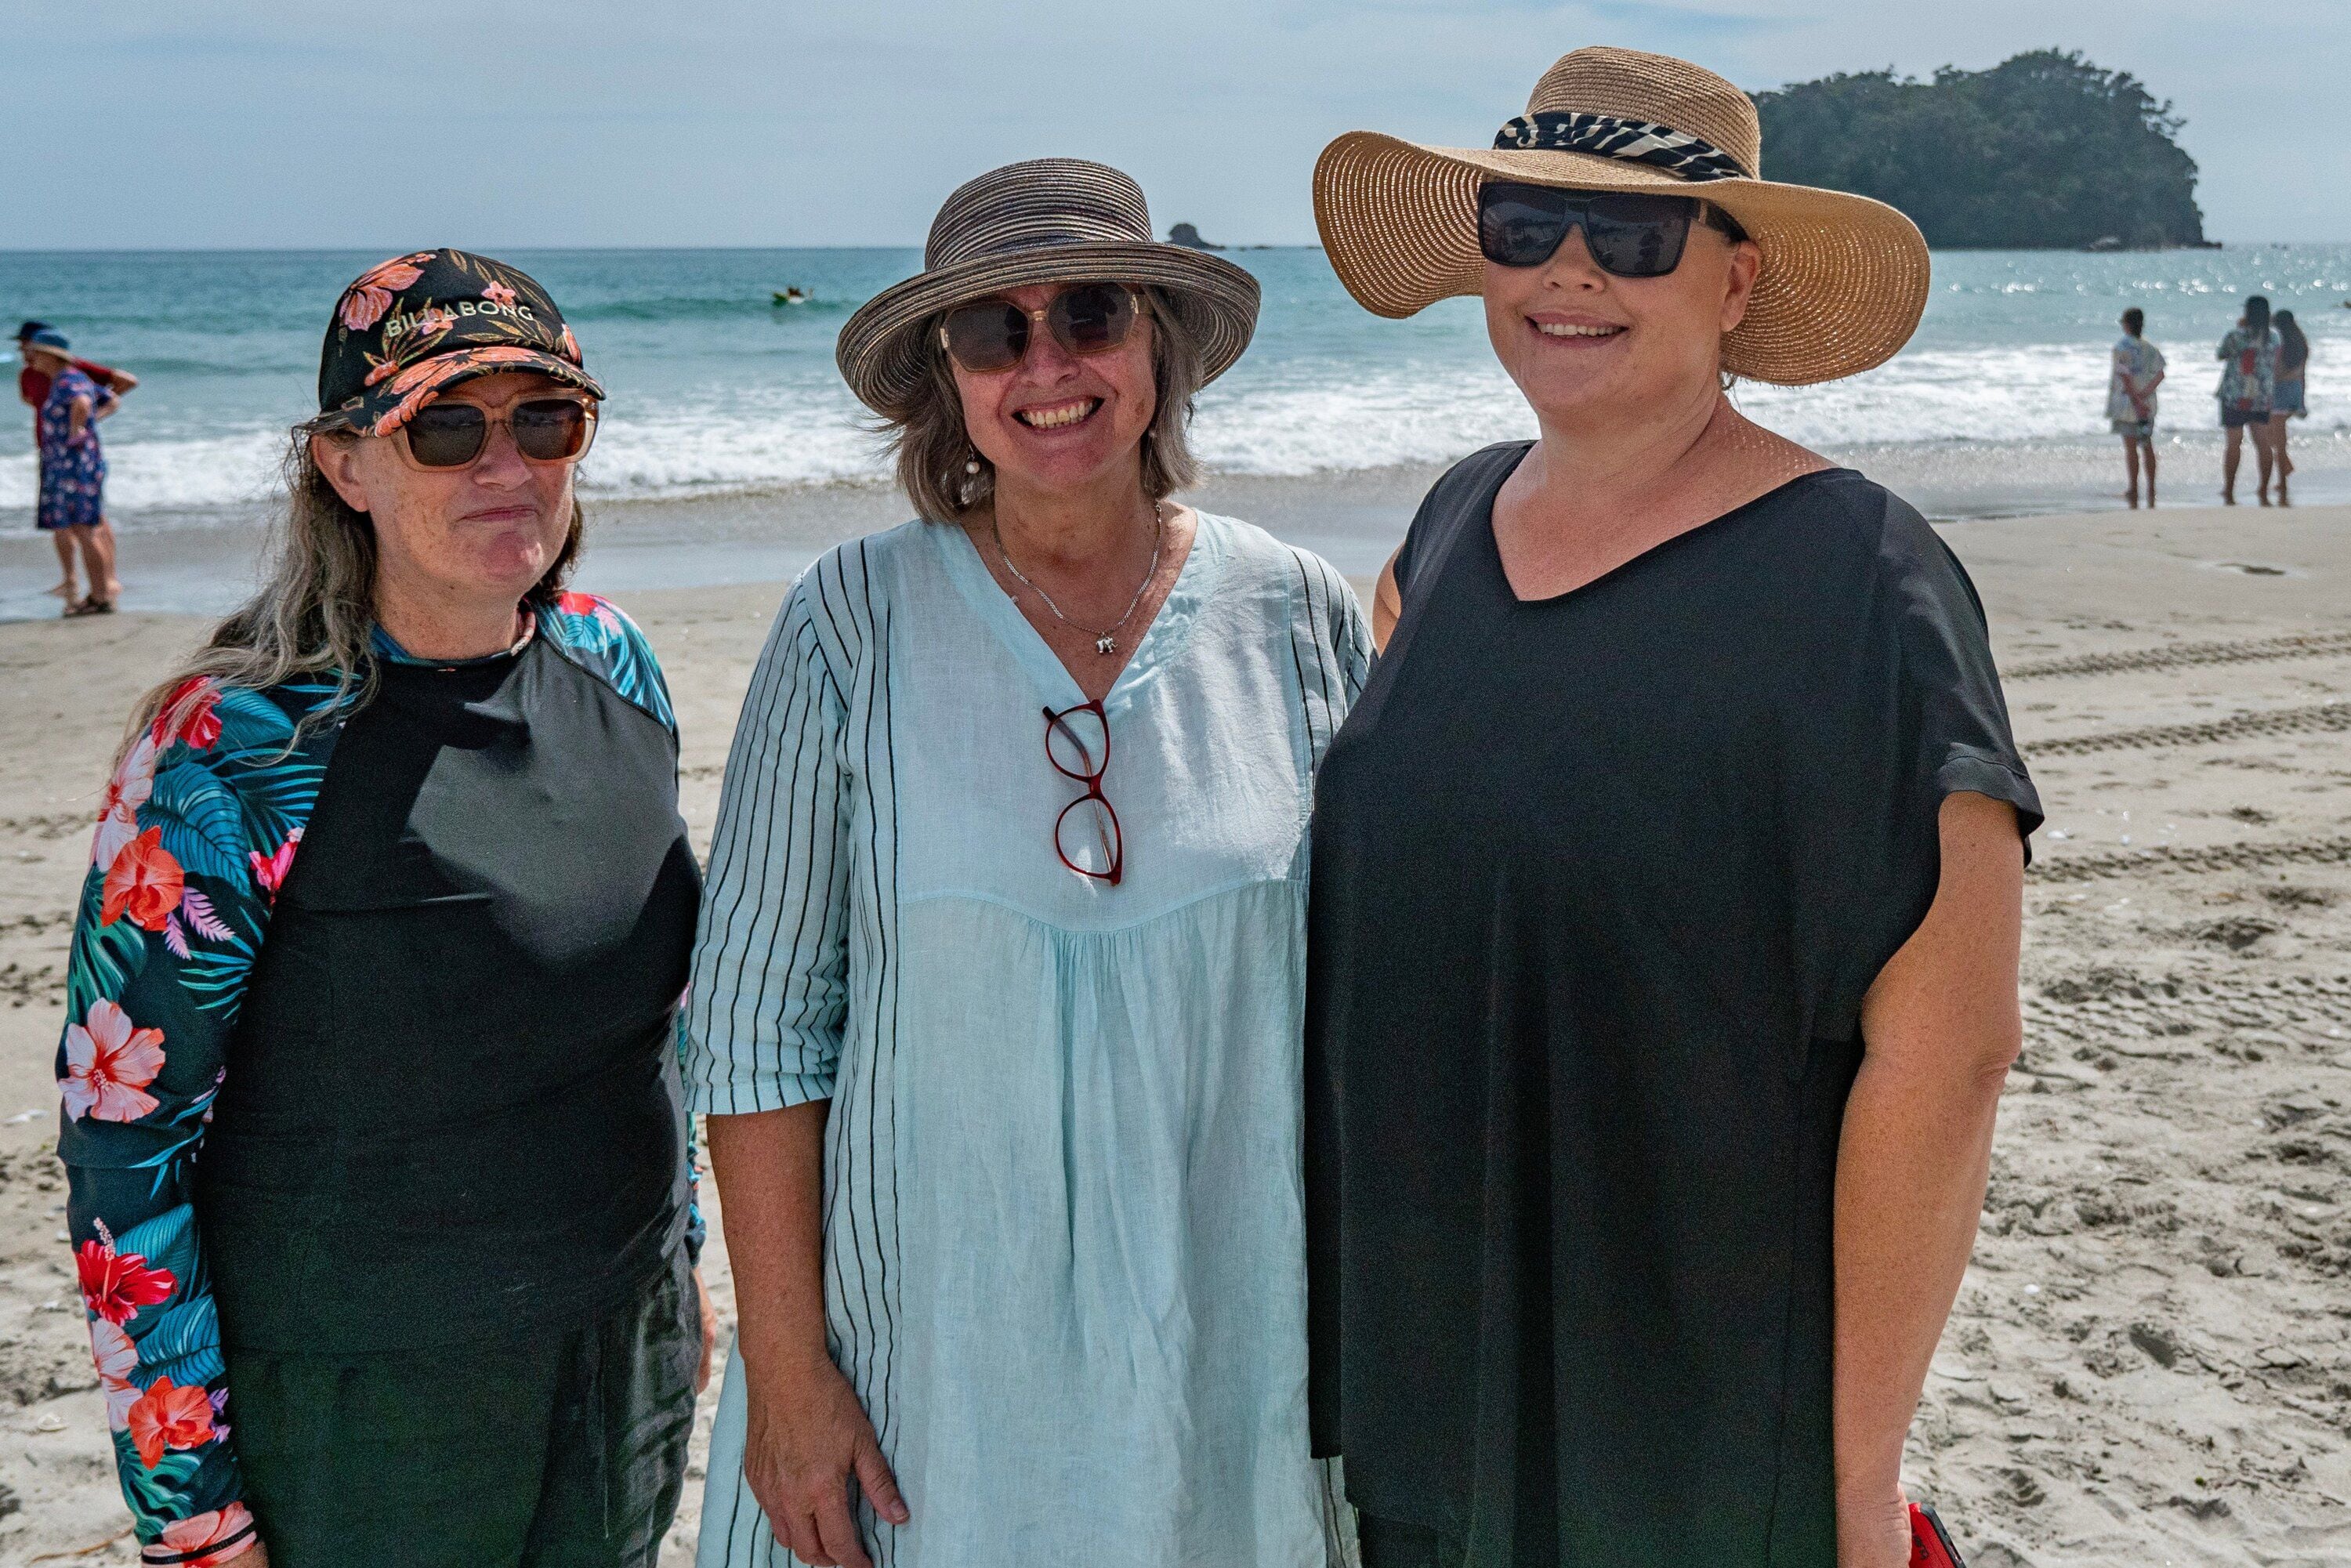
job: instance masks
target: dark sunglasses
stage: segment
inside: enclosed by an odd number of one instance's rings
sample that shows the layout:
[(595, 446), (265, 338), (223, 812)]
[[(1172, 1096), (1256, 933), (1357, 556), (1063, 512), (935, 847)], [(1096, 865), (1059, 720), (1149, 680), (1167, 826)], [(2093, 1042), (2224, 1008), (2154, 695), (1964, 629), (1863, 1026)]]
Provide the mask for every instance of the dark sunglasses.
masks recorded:
[(1067, 778), (1086, 787), (1086, 792), (1065, 806), (1054, 823), (1055, 851), (1064, 866), (1075, 873), (1117, 886), (1123, 872), (1123, 834), (1119, 821), (1102, 788), (1111, 756), (1106, 712), (1102, 702), (1096, 699), (1062, 711), (1044, 707), (1046, 753), (1052, 767)]
[(494, 419), (480, 407), (465, 402), (437, 402), (418, 410), (401, 428), (408, 455), (418, 467), (440, 470), (461, 468), (475, 463), (485, 451), (493, 424), (506, 426), (523, 458), (541, 463), (570, 461), (581, 456), (590, 444), (597, 421), (593, 407), (580, 398), (550, 397), (520, 402)]
[[(1625, 278), (1666, 277), (1678, 267), (1692, 224), (1700, 220), (1702, 202), (1691, 197), (1576, 191), (1525, 183), (1497, 182), (1481, 185), (1479, 194), (1479, 235), (1480, 253), (1495, 265), (1522, 268), (1541, 266), (1553, 256), (1572, 228), (1582, 227), (1588, 254), (1604, 271)], [(1707, 221), (1736, 238), (1727, 219), (1718, 223)]]
[(1008, 371), (1019, 364), (1031, 341), (1032, 322), (1041, 321), (1055, 341), (1070, 355), (1082, 357), (1116, 350), (1125, 343), (1142, 308), (1136, 295), (1125, 286), (1111, 283), (1082, 283), (1064, 288), (1042, 309), (1030, 311), (1002, 297), (960, 305), (945, 317), (938, 330), (942, 345), (965, 370), (977, 373)]

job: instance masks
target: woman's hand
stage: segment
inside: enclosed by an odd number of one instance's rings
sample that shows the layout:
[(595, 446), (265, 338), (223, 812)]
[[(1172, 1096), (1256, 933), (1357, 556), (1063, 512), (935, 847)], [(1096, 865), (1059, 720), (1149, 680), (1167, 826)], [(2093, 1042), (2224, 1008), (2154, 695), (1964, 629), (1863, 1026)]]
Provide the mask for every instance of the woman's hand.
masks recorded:
[(697, 1397), (705, 1391), (712, 1376), (718, 1324), (715, 1305), (700, 1270), (697, 1267), (692, 1272), (697, 1298), (701, 1339), (701, 1347), (694, 1385)]
[(1858, 1500), (1841, 1500), (1838, 1510), (1838, 1545), (1837, 1568), (1905, 1568), (1910, 1559), (1912, 1539), (1907, 1499), (1897, 1482), (1890, 1496), (1876, 1495)]
[(852, 1473), (879, 1514), (893, 1524), (904, 1524), (910, 1517), (869, 1420), (850, 1384), (828, 1358), (768, 1377), (754, 1375), (749, 1385), (744, 1475), (776, 1534), (799, 1560), (814, 1568), (872, 1568), (855, 1525), (845, 1482)]

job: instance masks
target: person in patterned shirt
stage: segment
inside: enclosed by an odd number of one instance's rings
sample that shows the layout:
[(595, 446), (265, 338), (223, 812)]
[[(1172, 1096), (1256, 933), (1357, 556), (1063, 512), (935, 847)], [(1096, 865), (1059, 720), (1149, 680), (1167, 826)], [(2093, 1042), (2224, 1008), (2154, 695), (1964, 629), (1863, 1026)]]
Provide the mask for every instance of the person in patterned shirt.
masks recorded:
[(2166, 375), (2163, 353), (2144, 337), (2144, 311), (2134, 307), (2124, 311), (2120, 321), (2125, 335), (2114, 345), (2106, 412), (2112, 429), (2124, 439), (2128, 484), (2127, 499), (2132, 508), (2139, 506), (2139, 475), (2143, 464), (2146, 472), (2147, 506), (2156, 505), (2157, 459), (2152, 441), (2157, 404), (2157, 390)]
[(263, 589), (140, 705), (103, 801), (73, 936), (59, 1077), (70, 1237), (124, 1494), (146, 1563), (299, 1567), (350, 1562), (357, 1542), (402, 1565), (651, 1564), (675, 1508), (713, 1320), (692, 1262), (700, 1242), (674, 1033), (701, 885), (676, 801), (675, 719), (651, 647), (616, 607), (565, 587), (583, 530), (572, 482), (603, 395), (552, 302), (526, 274), (445, 249), (393, 258), (342, 294), (322, 352), (320, 416), (296, 430), (288, 510)]
[(2237, 505), (2234, 490), (2244, 435), (2252, 434), (2259, 472), (2259, 501), (2267, 507), (2273, 464), (2270, 428), (2280, 340), (2272, 327), (2270, 300), (2259, 295), (2248, 298), (2241, 321), (2222, 339), (2216, 356), (2224, 366), (2217, 392), (2225, 439), (2222, 498), (2225, 505)]

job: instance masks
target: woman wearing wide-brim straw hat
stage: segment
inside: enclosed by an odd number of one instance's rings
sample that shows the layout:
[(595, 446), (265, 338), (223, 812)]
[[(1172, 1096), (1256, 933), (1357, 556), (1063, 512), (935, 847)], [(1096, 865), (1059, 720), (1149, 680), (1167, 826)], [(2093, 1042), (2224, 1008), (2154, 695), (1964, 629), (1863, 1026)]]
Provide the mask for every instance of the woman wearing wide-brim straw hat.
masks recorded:
[(794, 1562), (914, 1568), (1327, 1564), (1352, 1552), (1343, 1512), (1307, 1440), (1304, 1230), (1297, 1170), (1305, 889), (1302, 842), (1313, 769), (1367, 673), (1369, 631), (1345, 581), (1317, 558), (1172, 500), (1194, 477), (1186, 428), (1192, 394), (1241, 355), (1256, 321), (1257, 284), (1232, 264), (1153, 240), (1142, 191), (1115, 169), (1058, 158), (993, 170), (952, 193), (932, 226), (925, 272), (876, 296), (843, 327), (836, 358), (852, 390), (885, 422), (917, 520), (827, 555), (791, 591), (752, 684), (726, 778), (688, 1017), (687, 1090), (707, 1122), (742, 1323), (714, 1435), (700, 1542), (705, 1568)]
[(1899, 1466), (1904, 1437), (1973, 1239), (2001, 1080), (2020, 1039), (2015, 990), (2023, 843), (2041, 813), (2010, 734), (1980, 610), (1958, 560), (1898, 497), (1743, 418), (1724, 373), (1799, 384), (1862, 371), (1896, 352), (1918, 319), (1929, 263), (1914, 227), (1877, 203), (1763, 182), (1754, 107), (1734, 86), (1681, 60), (1588, 48), (1561, 58), (1490, 150), (1429, 149), (1362, 132), (1334, 141), (1317, 169), (1316, 205), (1331, 262), (1359, 301), (1397, 317), (1456, 293), (1482, 295), (1489, 338), (1541, 433), (1466, 458), (1434, 486), (1382, 581), (1385, 652), (1319, 778), (1310, 928), (1308, 1171), (1316, 1451), (1343, 1454), (1369, 1568), (1575, 1563), (1899, 1568), (1909, 1553)]

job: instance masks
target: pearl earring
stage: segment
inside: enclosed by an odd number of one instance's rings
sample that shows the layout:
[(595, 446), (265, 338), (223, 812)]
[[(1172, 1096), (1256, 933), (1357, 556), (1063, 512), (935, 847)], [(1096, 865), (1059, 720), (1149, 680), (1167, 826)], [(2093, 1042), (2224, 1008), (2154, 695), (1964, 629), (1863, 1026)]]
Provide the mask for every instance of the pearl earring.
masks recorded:
[(981, 471), (981, 464), (976, 456), (967, 461), (964, 466), (964, 473), (968, 476), (977, 476)]

